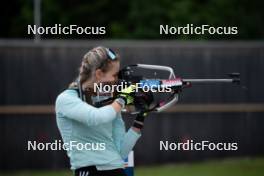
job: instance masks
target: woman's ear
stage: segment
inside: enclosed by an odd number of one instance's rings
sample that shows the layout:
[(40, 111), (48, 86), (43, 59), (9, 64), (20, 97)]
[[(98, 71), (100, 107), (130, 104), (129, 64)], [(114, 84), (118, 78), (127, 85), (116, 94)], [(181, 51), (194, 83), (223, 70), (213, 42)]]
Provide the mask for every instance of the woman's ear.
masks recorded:
[(95, 76), (97, 81), (100, 81), (102, 79), (103, 75), (103, 71), (101, 69), (97, 69), (95, 72)]

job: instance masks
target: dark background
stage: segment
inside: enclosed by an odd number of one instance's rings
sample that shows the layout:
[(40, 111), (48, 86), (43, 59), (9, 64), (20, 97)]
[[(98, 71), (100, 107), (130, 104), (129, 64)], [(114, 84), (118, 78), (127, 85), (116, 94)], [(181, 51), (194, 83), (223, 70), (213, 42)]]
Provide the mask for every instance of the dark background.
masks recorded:
[[(194, 1), (190, 0), (144, 0), (131, 0), (125, 1), (119, 0), (115, 1), (99, 0), (59, 0), (55, 1), (51, 0), (42, 0), (41, 5), (41, 26), (54, 26), (54, 24), (70, 25), (74, 24), (82, 26), (107, 26), (107, 34), (102, 36), (80, 35), (52, 35), (42, 36), (42, 38), (61, 39), (100, 39), (104, 38), (113, 39), (179, 39), (184, 40), (188, 39), (203, 40), (213, 39), (222, 40), (235, 40), (239, 39), (248, 40), (264, 40), (264, 15), (263, 10), (264, 2), (259, 0), (198, 0)], [(0, 38), (21, 38), (28, 39), (34, 37), (27, 34), (27, 25), (34, 25), (34, 19), (33, 0), (18, 0), (14, 1), (2, 1), (0, 8)], [(238, 35), (159, 35), (159, 25), (184, 26), (189, 23), (197, 26), (207, 24), (213, 26), (237, 26), (239, 30)]]
[[(41, 142), (53, 142), (57, 139), (61, 139), (57, 127), (53, 107), (57, 95), (62, 91), (76, 78), (81, 60), (84, 54), (92, 48), (100, 45), (112, 48), (120, 54), (122, 66), (135, 63), (154, 64), (170, 66), (174, 69), (176, 74), (184, 78), (224, 78), (228, 72), (241, 72), (242, 86), (226, 85), (208, 85), (193, 87), (183, 92), (180, 97), (180, 102), (173, 108), (184, 111), (174, 111), (152, 114), (148, 118), (142, 136), (135, 148), (135, 165), (156, 165), (177, 162), (198, 162), (206, 160), (239, 157), (264, 157), (264, 139), (263, 135), (264, 123), (264, 41), (264, 15), (263, 11), (264, 1), (254, 0), (199, 0), (195, 1), (187, 0), (151, 0), (135, 0), (123, 1), (91, 0), (87, 1), (81, 0), (42, 0), (40, 6), (40, 25), (44, 27), (56, 24), (87, 26), (106, 26), (106, 35), (42, 35), (39, 40), (34, 40), (34, 35), (27, 35), (27, 25), (34, 25), (34, 0), (17, 0), (15, 1), (2, 1), (0, 7), (0, 159), (0, 171), (15, 170), (62, 169), (70, 167), (65, 151), (27, 151), (27, 140), (34, 140)], [(174, 142), (183, 142), (189, 139), (199, 142), (206, 140), (213, 142), (238, 142), (238, 151), (159, 151), (159, 140)], [(190, 23), (196, 26), (207, 24), (215, 27), (222, 26), (238, 26), (238, 35), (159, 35), (159, 28), (160, 24), (174, 26), (185, 26)], [(226, 105), (229, 110), (211, 112), (207, 105), (220, 105)], [(127, 127), (131, 127), (132, 119), (128, 115), (124, 115)], [(38, 105), (48, 107), (40, 112), (36, 112)], [(191, 112), (192, 105), (201, 107)], [(187, 110), (182, 109), (186, 104)], [(17, 105), (21, 108), (19, 113)], [(240, 108), (237, 112), (237, 104)]]
[[(121, 65), (136, 63), (166, 65), (174, 68), (176, 74), (184, 78), (223, 78), (227, 72), (240, 72), (243, 87), (231, 85), (216, 85), (198, 86), (184, 91), (181, 95), (179, 105), (197, 104), (201, 105), (216, 104), (241, 104), (263, 104), (264, 96), (263, 72), (264, 60), (264, 44), (260, 42), (192, 42), (166, 41), (110, 41), (106, 40), (96, 41), (43, 41), (37, 44), (32, 41), (2, 40), (0, 44), (0, 87), (1, 97), (0, 102), (1, 106), (12, 105), (53, 105), (58, 94), (65, 89), (68, 85), (77, 75), (82, 56), (90, 49), (95, 46), (101, 45), (113, 48), (121, 55)], [(158, 114), (151, 114), (146, 121), (146, 125), (141, 138), (135, 148), (135, 161), (137, 165), (155, 164), (175, 162), (194, 161), (200, 161), (212, 158), (218, 158), (242, 156), (264, 156), (263, 132), (264, 122), (263, 115), (264, 109), (256, 111), (224, 112), (209, 113), (204, 108), (205, 112), (166, 112)], [(1, 159), (0, 170), (27, 169), (64, 168), (69, 166), (65, 151), (27, 151), (27, 140), (35, 140), (41, 142), (52, 142), (56, 139), (61, 139), (56, 125), (55, 114), (47, 112), (38, 114), (0, 114), (1, 143), (0, 150)], [(198, 143), (205, 139), (214, 142), (238, 142), (238, 151), (159, 151), (159, 141), (182, 142), (191, 139)], [(131, 125), (132, 119), (124, 115), (127, 126)]]

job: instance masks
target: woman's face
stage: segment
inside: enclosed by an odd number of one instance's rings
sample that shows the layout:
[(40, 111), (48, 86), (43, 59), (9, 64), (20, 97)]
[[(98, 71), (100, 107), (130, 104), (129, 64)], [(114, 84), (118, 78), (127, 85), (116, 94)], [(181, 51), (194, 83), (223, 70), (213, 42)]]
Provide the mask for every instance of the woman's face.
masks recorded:
[(118, 61), (116, 61), (111, 63), (110, 68), (107, 72), (101, 72), (103, 71), (99, 69), (96, 71), (96, 75), (97, 83), (108, 82), (116, 82), (118, 79), (118, 74), (120, 67), (120, 62)]

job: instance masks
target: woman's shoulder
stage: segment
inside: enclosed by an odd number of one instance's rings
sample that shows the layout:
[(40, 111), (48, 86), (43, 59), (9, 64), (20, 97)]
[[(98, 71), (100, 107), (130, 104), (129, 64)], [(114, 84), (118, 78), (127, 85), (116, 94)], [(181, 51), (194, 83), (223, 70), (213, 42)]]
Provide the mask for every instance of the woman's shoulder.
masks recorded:
[(63, 91), (57, 96), (57, 98), (67, 96), (75, 96), (76, 97), (77, 96), (78, 98), (78, 93), (76, 89), (67, 89)]
[(56, 99), (56, 103), (55, 104), (57, 105), (66, 101), (67, 100), (78, 98), (78, 92), (74, 89), (67, 89), (65, 90), (58, 95)]

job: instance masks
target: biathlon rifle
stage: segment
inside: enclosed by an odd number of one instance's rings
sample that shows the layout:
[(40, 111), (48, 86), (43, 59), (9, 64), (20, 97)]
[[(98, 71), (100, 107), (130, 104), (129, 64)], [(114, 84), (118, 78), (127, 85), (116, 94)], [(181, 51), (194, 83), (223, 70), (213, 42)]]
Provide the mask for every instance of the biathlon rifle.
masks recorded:
[[(171, 67), (158, 65), (138, 64), (134, 64), (136, 65), (131, 65), (127, 66), (120, 70), (119, 74), (119, 78), (120, 82), (125, 82), (129, 84), (135, 84), (139, 83), (142, 87), (147, 86), (154, 88), (163, 87), (171, 88), (171, 92), (169, 93), (169, 97), (164, 100), (157, 102), (145, 111), (152, 112), (150, 111), (159, 112), (164, 111), (172, 106), (179, 101), (179, 95), (183, 89), (189, 88), (193, 85), (202, 84), (216, 84), (220, 83), (235, 84), (240, 84), (240, 73), (229, 73), (227, 78), (215, 79), (186, 79), (176, 76), (173, 69)], [(169, 73), (169, 77), (166, 79), (147, 79), (143, 77), (145, 76), (139, 75), (135, 75), (135, 70), (136, 68), (152, 70), (158, 70), (165, 71)], [(152, 97), (153, 92), (149, 92), (139, 91), (139, 93), (135, 93), (134, 98), (136, 99), (145, 95), (148, 94), (148, 97)], [(136, 110), (133, 112), (129, 112), (132, 114), (138, 114), (140, 110)]]

